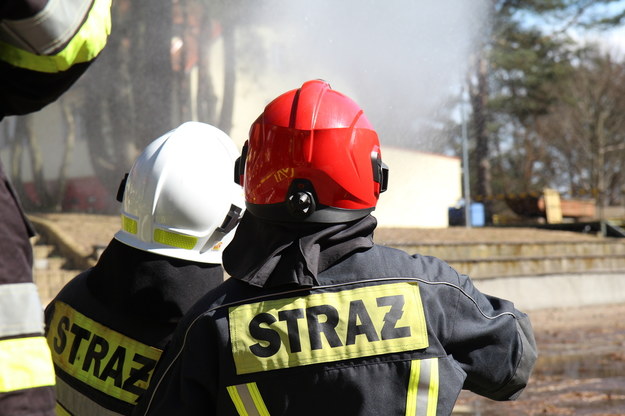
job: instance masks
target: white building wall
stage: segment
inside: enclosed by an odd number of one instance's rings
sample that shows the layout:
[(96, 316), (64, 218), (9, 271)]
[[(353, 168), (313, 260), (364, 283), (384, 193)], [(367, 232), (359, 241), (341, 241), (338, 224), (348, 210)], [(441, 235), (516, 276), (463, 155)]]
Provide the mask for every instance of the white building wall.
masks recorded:
[(448, 208), (456, 205), (462, 196), (461, 183), (461, 165), (460, 158), (382, 146), (382, 159), (390, 168), (388, 190), (382, 194), (373, 215), (377, 218), (380, 227), (404, 227), (439, 228), (448, 226)]
[[(46, 180), (56, 180), (58, 176), (66, 149), (64, 138), (66, 133), (59, 103), (54, 103), (29, 116), (32, 120), (31, 128), (38, 143), (43, 161), (43, 175)], [(77, 124), (76, 139), (70, 151), (70, 157), (66, 172), (68, 178), (89, 177), (95, 175), (92, 167), (88, 152), (87, 143), (83, 136), (86, 132)], [(33, 178), (31, 160), (25, 141), (21, 162), (21, 177), (23, 182), (31, 182)], [(6, 174), (10, 176), (11, 162), (11, 150), (8, 145), (0, 148), (0, 159)], [(12, 135), (16, 117), (6, 117), (3, 121), (2, 134)]]

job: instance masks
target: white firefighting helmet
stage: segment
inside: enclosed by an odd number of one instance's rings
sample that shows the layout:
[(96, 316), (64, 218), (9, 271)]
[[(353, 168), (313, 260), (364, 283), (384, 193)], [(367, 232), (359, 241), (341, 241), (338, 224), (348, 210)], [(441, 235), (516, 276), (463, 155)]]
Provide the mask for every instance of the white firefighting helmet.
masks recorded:
[(234, 229), (240, 220), (245, 206), (242, 188), (234, 182), (232, 175), (235, 161), (239, 154), (232, 140), (222, 131), (208, 124), (197, 122), (187, 122), (150, 143), (138, 157), (120, 188), (122, 227), (115, 235), (116, 239), (127, 245), (156, 254), (203, 263), (221, 263), (222, 252), (234, 235)]

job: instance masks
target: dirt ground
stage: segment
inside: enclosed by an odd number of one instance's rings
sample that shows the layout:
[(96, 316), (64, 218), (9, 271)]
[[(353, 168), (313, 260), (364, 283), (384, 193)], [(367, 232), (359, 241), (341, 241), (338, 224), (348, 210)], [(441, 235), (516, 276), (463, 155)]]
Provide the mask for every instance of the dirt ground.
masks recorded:
[(486, 416), (505, 415), (515, 416), (532, 415), (583, 415), (608, 416), (625, 415), (625, 304), (531, 311), (529, 313), (534, 328), (539, 352), (539, 358), (529, 384), (519, 399), (513, 402), (495, 402), (481, 398), (469, 392), (463, 392), (459, 401), (461, 407), (470, 410), (470, 414)]
[[(493, 402), (466, 391), (462, 393), (458, 403), (458, 414), (489, 416), (502, 415), (518, 416), (527, 415), (589, 415), (602, 416), (625, 415), (625, 304), (560, 309), (530, 311), (539, 350), (539, 359), (529, 385), (519, 400), (512, 402)], [(375, 238), (379, 243), (442, 242), (456, 243), (465, 241), (482, 242), (497, 241), (516, 242), (578, 240), (598, 239), (593, 235), (525, 228), (473, 228), (456, 227), (445, 229), (418, 229), (404, 230), (380, 229), (376, 230)], [(84, 214), (36, 214), (57, 224), (88, 252), (93, 250), (94, 245), (106, 246), (119, 226), (119, 217)]]

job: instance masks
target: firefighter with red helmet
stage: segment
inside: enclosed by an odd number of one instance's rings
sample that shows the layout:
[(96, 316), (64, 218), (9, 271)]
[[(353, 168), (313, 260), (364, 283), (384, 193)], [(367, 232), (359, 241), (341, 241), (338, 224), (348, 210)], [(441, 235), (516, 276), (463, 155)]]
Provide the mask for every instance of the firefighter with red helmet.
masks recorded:
[(485, 295), (476, 289), (471, 280), (441, 260), (373, 244), (376, 220), (371, 214), (389, 179), (377, 135), (357, 103), (317, 79), (275, 98), (253, 124), (236, 173), (244, 185), (247, 210), (224, 256), (224, 267), (232, 277), (201, 299), (182, 320), (160, 366), (134, 415), (293, 415), (449, 415), (462, 388), (495, 400), (515, 399), (525, 387), (537, 355), (530, 319), (510, 302)]
[(92, 416), (128, 415), (147, 386), (153, 370), (178, 321), (197, 299), (224, 280), (221, 258), (244, 209), (243, 191), (230, 175), (215, 175), (214, 172), (232, 171), (239, 153), (231, 139), (223, 131), (205, 123), (187, 122), (150, 143), (134, 163), (122, 187), (121, 227), (102, 254), (96, 265), (70, 281), (46, 308), (46, 334), (57, 376), (57, 415)]

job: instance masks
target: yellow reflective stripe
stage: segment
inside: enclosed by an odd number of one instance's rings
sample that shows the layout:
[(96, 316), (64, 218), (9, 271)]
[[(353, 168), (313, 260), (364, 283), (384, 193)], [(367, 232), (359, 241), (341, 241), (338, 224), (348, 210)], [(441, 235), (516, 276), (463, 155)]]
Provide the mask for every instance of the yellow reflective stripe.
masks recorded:
[(133, 234), (137, 234), (138, 226), (137, 221), (124, 215), (122, 215), (122, 229), (127, 232)]
[(228, 386), (227, 390), (239, 415), (242, 416), (270, 416), (256, 383), (250, 383), (233, 386)]
[(57, 402), (55, 408), (55, 410), (56, 416), (73, 416), (68, 412)]
[(412, 360), (407, 392), (406, 416), (436, 416), (439, 384), (438, 359), (433, 357), (433, 359), (417, 360)]
[(184, 249), (191, 250), (194, 248), (197, 243), (198, 239), (197, 237), (179, 234), (160, 229), (154, 229), (154, 241), (163, 244)]
[(238, 386), (228, 386), (227, 391), (237, 411), (240, 416), (248, 416), (245, 405), (242, 400), (241, 396), (239, 394), (238, 390)]
[(75, 64), (92, 61), (100, 53), (106, 44), (111, 27), (111, 18), (110, 14), (111, 0), (96, 0), (85, 22), (64, 49), (55, 55), (38, 55), (16, 47), (4, 42), (0, 42), (0, 55), (1, 59), (17, 67), (45, 73), (55, 73), (65, 71)]
[(54, 370), (48, 346), (44, 337), (31, 337), (25, 338), (8, 339), (0, 341), (0, 393), (3, 393), (32, 388), (46, 386), (53, 386), (55, 382)]
[[(140, 342), (101, 324), (80, 313), (65, 303), (56, 300), (54, 304), (54, 312), (49, 325), (47, 336), (55, 365), (66, 374), (105, 394), (125, 402), (134, 404), (140, 395), (146, 390), (154, 368), (161, 355), (161, 350)], [(74, 413), (69, 406), (64, 406)]]
[(42, 334), (44, 329), (43, 316), (43, 310), (35, 284), (31, 283), (17, 283), (0, 285), (0, 338), (11, 337), (28, 334)]
[(258, 412), (260, 416), (268, 416), (270, 415), (263, 400), (257, 385), (254, 381), (254, 383), (248, 383), (248, 388), (253, 401)]
[(413, 360), (411, 363), (409, 380), (408, 382), (407, 397), (406, 410), (405, 415), (408, 416), (416, 415), (418, 385), (420, 374), (420, 360)]
[(57, 377), (56, 396), (57, 401), (56, 408), (57, 416), (89, 415), (108, 416), (119, 416), (120, 414), (110, 410), (100, 405), (87, 396), (82, 394), (63, 381), (61, 378)]

